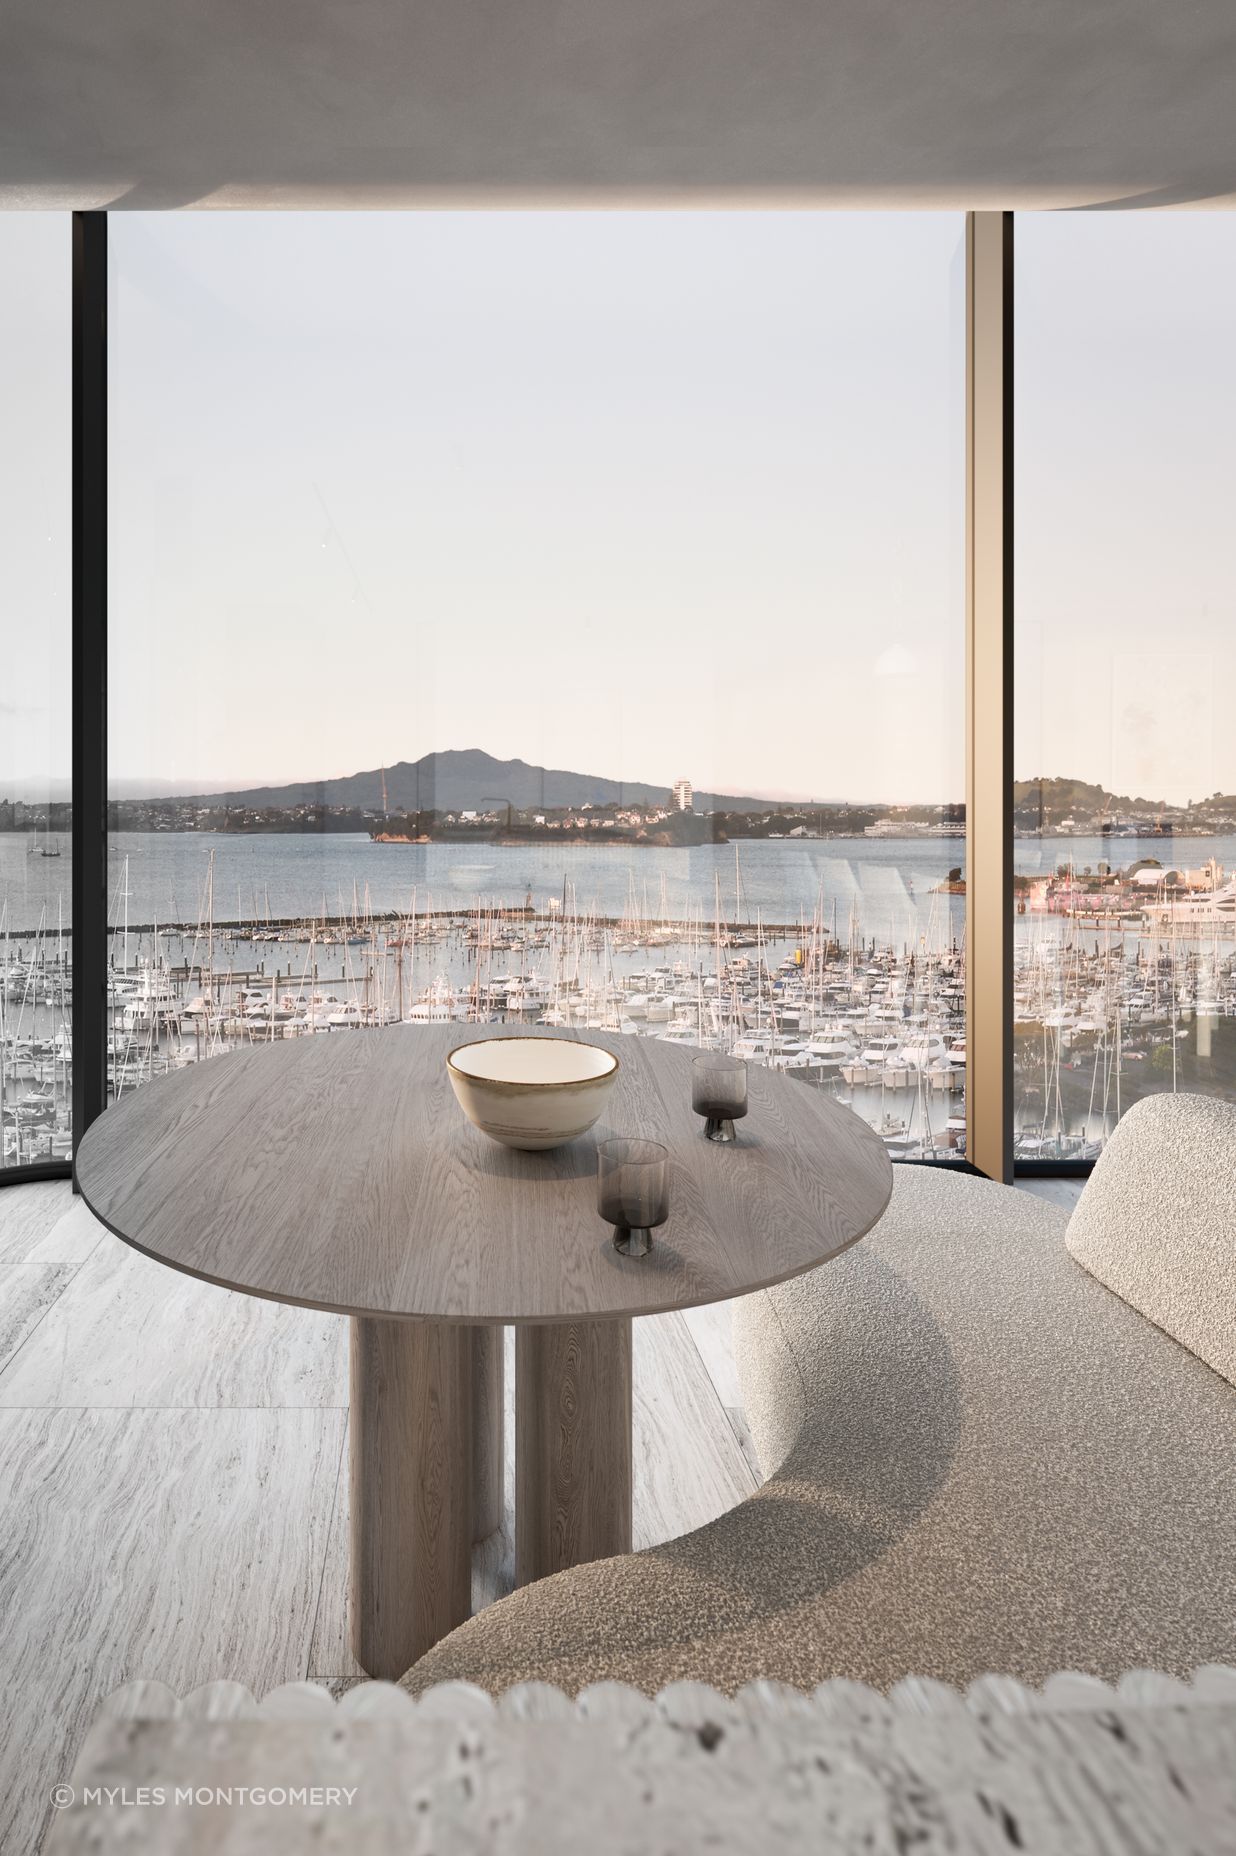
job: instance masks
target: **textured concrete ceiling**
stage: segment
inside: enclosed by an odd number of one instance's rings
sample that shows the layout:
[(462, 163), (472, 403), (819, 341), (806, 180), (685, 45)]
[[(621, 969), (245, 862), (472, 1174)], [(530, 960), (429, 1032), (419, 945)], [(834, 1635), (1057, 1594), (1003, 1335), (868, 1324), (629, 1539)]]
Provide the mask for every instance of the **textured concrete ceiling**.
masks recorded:
[(898, 206), (1202, 205), (1236, 200), (1236, 0), (661, 0), (4, 0), (0, 7), (0, 204), (36, 206), (298, 206), (689, 202)]

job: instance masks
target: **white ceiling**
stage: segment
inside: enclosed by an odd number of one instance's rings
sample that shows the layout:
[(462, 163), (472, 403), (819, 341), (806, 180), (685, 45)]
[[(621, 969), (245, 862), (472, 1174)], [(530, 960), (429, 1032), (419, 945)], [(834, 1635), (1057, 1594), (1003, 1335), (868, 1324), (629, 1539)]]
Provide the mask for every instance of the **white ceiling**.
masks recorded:
[(1195, 205), (1236, 202), (1236, 4), (1228, 0), (679, 0), (5, 0), (0, 10), (0, 205), (120, 207), (692, 203), (930, 206)]

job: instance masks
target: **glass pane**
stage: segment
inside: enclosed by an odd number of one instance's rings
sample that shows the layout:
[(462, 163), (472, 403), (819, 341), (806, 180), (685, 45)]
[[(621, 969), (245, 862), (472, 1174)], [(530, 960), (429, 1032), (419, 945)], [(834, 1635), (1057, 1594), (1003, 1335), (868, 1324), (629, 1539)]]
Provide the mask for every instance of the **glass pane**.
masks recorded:
[(1017, 778), (1018, 963), (1016, 993), (1017, 1156), (1092, 1157), (1130, 1104), (1153, 1091), (1188, 1090), (1231, 1095), (1236, 1079), (1236, 740), (1228, 715), (1236, 676), (1236, 606), (1229, 553), (1236, 480), (1229, 431), (1236, 397), (1236, 220), (1228, 213), (1019, 215), (1016, 228)]
[(111, 772), (116, 1091), (246, 1041), (451, 1018), (591, 1027), (740, 1050), (854, 1104), (900, 1153), (932, 1158), (962, 1142), (964, 234), (960, 215), (484, 213), (118, 217), (112, 222)]
[(0, 705), (0, 1166), (7, 1168), (69, 1157), (71, 1150), (70, 916), (71, 896), (71, 679), (71, 233), (68, 215), (8, 212), (0, 217), (0, 390)]

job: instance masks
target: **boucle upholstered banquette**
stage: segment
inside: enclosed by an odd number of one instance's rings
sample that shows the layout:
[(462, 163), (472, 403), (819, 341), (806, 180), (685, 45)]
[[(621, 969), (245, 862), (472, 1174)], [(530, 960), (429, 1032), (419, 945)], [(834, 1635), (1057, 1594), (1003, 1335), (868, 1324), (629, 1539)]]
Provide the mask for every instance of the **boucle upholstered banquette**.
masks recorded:
[(1236, 1106), (1189, 1094), (1146, 1098), (1128, 1112), (1111, 1137), (1069, 1222), (1066, 1242), (1077, 1260), (1116, 1293), (1231, 1382), (1236, 1385)]
[[(1236, 1661), (1236, 1389), (1094, 1276), (1100, 1248), (1088, 1237), (1083, 1269), (1066, 1246), (1067, 1215), (1028, 1195), (968, 1176), (901, 1167), (888, 1213), (862, 1243), (820, 1270), (735, 1304), (734, 1337), (747, 1414), (768, 1481), (754, 1496), (706, 1527), (657, 1548), (578, 1567), (522, 1589), (447, 1636), (403, 1678), (411, 1690), (456, 1678), (495, 1692), (537, 1678), (571, 1690), (611, 1677), (652, 1692), (677, 1679), (697, 1679), (727, 1692), (761, 1677), (809, 1687), (829, 1678), (850, 1677), (886, 1689), (910, 1672), (962, 1686), (992, 1670), (1037, 1685), (1063, 1666), (1111, 1679), (1139, 1664), (1182, 1675), (1201, 1663)], [(1156, 1188), (1126, 1210), (1110, 1244), (1170, 1247), (1179, 1154), (1164, 1147), (1152, 1115), (1141, 1132), (1159, 1150)], [(1224, 1151), (1197, 1152), (1190, 1162), (1214, 1173), (1236, 1166), (1231, 1140)], [(1087, 1232), (1105, 1179), (1098, 1172), (1074, 1214)], [(1215, 1287), (1232, 1309), (1230, 1268)], [(1125, 1144), (1140, 1137), (1131, 1115)]]

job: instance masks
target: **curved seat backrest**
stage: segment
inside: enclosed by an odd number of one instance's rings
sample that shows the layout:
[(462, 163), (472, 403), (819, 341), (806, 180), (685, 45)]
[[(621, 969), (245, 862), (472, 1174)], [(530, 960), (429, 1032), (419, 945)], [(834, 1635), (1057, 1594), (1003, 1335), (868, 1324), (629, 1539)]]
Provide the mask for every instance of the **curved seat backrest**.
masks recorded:
[(1086, 1270), (1227, 1380), (1236, 1384), (1236, 1106), (1197, 1095), (1164, 1095), (1143, 1099), (1124, 1116), (1107, 1144), (1070, 1219), (1066, 1235), (1067, 1248)]

